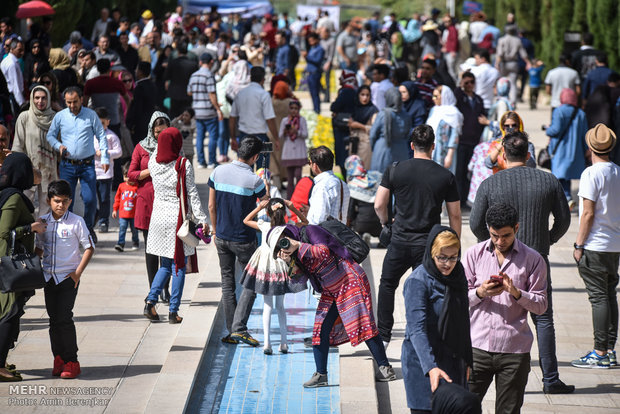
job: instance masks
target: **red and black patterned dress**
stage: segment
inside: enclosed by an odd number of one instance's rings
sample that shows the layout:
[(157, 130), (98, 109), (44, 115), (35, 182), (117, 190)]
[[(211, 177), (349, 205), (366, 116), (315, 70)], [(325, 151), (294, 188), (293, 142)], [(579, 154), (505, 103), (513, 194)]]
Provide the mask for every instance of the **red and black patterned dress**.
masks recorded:
[(313, 245), (301, 242), (298, 252), (298, 258), (307, 272), (315, 275), (320, 282), (323, 290), (317, 309), (313, 331), (313, 345), (320, 345), (320, 332), (322, 324), (331, 306), (335, 301), (339, 316), (330, 333), (330, 345), (339, 345), (350, 341), (353, 347), (379, 334), (373, 316), (370, 286), (365, 272), (361, 266), (353, 261), (346, 260), (336, 256), (324, 245)]

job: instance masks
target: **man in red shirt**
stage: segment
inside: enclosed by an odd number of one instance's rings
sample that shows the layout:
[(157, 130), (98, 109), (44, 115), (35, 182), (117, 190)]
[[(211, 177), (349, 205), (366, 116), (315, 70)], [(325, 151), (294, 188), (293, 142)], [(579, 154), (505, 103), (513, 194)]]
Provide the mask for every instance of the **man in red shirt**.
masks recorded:
[(110, 76), (110, 61), (104, 58), (97, 61), (96, 66), (100, 75), (87, 81), (84, 86), (83, 105), (93, 108), (98, 107), (105, 107), (110, 115), (110, 123), (109, 128), (119, 136), (121, 134), (120, 129), (121, 123), (120, 112), (120, 98), (121, 96), (129, 107), (130, 99), (124, 85), (121, 81)]
[(453, 79), (455, 83), (458, 82), (457, 60), (459, 48), (458, 33), (453, 23), (452, 17), (448, 14), (446, 14), (443, 19), (444, 26), (445, 28), (442, 35), (442, 52), (450, 75)]

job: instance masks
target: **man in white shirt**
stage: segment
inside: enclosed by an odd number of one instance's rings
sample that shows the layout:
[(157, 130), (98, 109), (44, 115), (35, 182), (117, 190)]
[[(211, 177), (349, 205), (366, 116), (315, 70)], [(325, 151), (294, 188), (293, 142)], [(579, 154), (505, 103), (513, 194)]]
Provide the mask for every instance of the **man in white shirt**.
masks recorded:
[(490, 61), (489, 51), (485, 49), (479, 49), (473, 54), (477, 65), (471, 68), (471, 72), (475, 75), (476, 83), (476, 89), (475, 93), (481, 97), (483, 101), (484, 108), (488, 112), (493, 103), (494, 93), (494, 86), (500, 76), (499, 71), (489, 63)]
[(335, 176), (332, 170), (334, 163), (334, 156), (331, 150), (325, 146), (313, 148), (309, 151), (310, 167), (312, 172), (315, 176), (314, 181), (314, 185), (311, 196), (309, 200), (310, 205), (307, 217), (310, 224), (316, 225), (324, 221), (330, 216), (346, 224), (350, 197), (348, 186)]
[(24, 54), (24, 45), (22, 41), (16, 38), (11, 41), (9, 52), (5, 58), (1, 61), (0, 68), (4, 76), (6, 79), (9, 92), (13, 94), (16, 102), (20, 107), (25, 101), (23, 91), (24, 87), (23, 74), (18, 61)]
[(370, 86), (371, 90), (371, 98), (372, 102), (378, 109), (380, 111), (386, 107), (385, 98), (385, 93), (394, 86), (389, 79), (390, 71), (389, 67), (384, 64), (376, 64), (372, 70), (372, 77), (373, 81)]
[(620, 255), (620, 167), (609, 160), (610, 153), (616, 144), (616, 135), (603, 124), (599, 123), (587, 132), (585, 139), (592, 154), (592, 165), (584, 170), (581, 176), (579, 188), (580, 206), (580, 215), (579, 230), (574, 246), (573, 256), (578, 266), (579, 273), (584, 282), (592, 308), (592, 316), (594, 332), (594, 349), (584, 356), (571, 362), (573, 366), (581, 368), (609, 368), (617, 365), (616, 353), (614, 349), (618, 330), (618, 308), (616, 290), (619, 281), (618, 270)]
[[(251, 83), (246, 87), (240, 90), (233, 102), (230, 114), (229, 122), (231, 142), (230, 143), (232, 149), (236, 152), (238, 145), (237, 137), (240, 141), (247, 135), (253, 135), (259, 137), (264, 143), (269, 140), (267, 133), (269, 131), (272, 137), (278, 137), (279, 135), (275, 120), (275, 115), (270, 95), (263, 87), (265, 76), (265, 68), (258, 66), (251, 67), (250, 76)], [(269, 155), (261, 154), (256, 164), (260, 168), (264, 167), (269, 169)], [(279, 144), (277, 140), (273, 141), (274, 150), (278, 150)]]
[(561, 54), (559, 61), (559, 66), (549, 71), (545, 79), (545, 84), (546, 92), (551, 95), (551, 100), (550, 104), (553, 112), (553, 110), (561, 105), (560, 99), (561, 91), (566, 88), (573, 89), (579, 97), (581, 93), (580, 80), (578, 72), (569, 66), (570, 62), (569, 56), (565, 54)]

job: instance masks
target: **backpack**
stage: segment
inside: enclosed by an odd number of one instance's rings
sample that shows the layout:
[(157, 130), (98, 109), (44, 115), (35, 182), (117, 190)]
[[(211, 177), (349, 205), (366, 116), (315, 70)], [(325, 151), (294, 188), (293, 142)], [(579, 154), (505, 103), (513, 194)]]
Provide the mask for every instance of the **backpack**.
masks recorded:
[(347, 251), (356, 262), (360, 264), (365, 260), (369, 253), (370, 249), (368, 245), (360, 236), (359, 234), (338, 220), (330, 217), (318, 225), (331, 234), (338, 243), (347, 250)]

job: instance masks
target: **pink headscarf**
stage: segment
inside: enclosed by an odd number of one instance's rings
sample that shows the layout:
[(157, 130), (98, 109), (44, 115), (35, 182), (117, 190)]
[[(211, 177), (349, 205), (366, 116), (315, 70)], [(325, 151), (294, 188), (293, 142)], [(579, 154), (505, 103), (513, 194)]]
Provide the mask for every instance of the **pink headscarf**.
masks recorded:
[(561, 92), (560, 99), (560, 103), (563, 104), (567, 104), (573, 106), (577, 106), (578, 102), (578, 99), (576, 94), (574, 90), (569, 88), (564, 88)]

